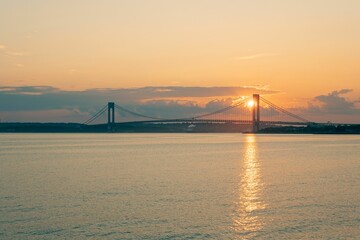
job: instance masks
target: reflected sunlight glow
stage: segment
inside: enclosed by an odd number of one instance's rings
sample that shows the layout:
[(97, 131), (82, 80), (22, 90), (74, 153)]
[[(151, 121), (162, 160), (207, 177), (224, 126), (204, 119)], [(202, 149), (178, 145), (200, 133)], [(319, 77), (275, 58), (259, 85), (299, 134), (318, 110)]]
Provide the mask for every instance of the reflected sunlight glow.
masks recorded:
[(253, 233), (259, 230), (264, 226), (257, 211), (265, 209), (266, 205), (261, 199), (263, 187), (263, 184), (261, 176), (261, 166), (257, 156), (256, 136), (252, 135), (246, 135), (244, 148), (243, 165), (240, 174), (240, 181), (238, 191), (238, 198), (236, 204), (237, 207), (235, 216), (233, 220), (235, 231), (240, 234), (238, 238), (244, 239), (253, 237)]

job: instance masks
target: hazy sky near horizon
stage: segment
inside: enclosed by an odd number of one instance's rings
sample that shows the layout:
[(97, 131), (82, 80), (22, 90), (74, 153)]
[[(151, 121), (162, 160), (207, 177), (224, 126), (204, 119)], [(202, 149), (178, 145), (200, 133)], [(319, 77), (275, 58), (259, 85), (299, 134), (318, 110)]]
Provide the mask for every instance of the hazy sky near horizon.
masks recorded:
[(287, 0), (255, 0), (251, 1), (231, 0), (150, 0), (64, 0), (60, 1), (42, 0), (2, 0), (0, 4), (0, 87), (46, 86), (67, 91), (83, 91), (96, 88), (141, 88), (147, 86), (194, 86), (205, 87), (218, 86), (233, 87), (256, 86), (281, 93), (278, 98), (285, 104), (293, 102), (294, 106), (307, 105), (308, 100), (338, 92), (356, 107), (358, 103), (360, 94), (360, 0), (317, 0), (309, 1)]

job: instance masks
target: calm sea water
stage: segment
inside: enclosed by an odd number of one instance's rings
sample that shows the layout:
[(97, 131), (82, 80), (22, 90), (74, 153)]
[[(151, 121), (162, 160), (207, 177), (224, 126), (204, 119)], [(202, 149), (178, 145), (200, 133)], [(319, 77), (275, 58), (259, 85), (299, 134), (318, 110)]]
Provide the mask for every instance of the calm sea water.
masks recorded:
[(360, 238), (360, 136), (328, 135), (255, 135), (233, 134), (0, 134), (0, 239), (207, 239), (337, 239)]

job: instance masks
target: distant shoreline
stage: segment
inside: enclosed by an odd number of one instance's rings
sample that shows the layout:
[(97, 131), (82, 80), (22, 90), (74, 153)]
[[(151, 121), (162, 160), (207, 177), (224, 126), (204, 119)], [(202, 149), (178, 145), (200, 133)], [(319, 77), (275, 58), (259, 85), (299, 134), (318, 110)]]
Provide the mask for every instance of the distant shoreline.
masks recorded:
[[(128, 123), (121, 123), (115, 124), (111, 130), (109, 130), (107, 124), (87, 125), (76, 123), (0, 123), (0, 133), (106, 133), (110, 132), (117, 133), (251, 133), (252, 126), (250, 124), (246, 125), (234, 124), (230, 123), (224, 124), (208, 124), (206, 123), (194, 125), (189, 128), (189, 124), (184, 123), (170, 124), (152, 124), (144, 123), (140, 124)], [(342, 124), (340, 125), (318, 125), (298, 127), (290, 126), (269, 126), (257, 132), (259, 134), (360, 134), (360, 124)]]

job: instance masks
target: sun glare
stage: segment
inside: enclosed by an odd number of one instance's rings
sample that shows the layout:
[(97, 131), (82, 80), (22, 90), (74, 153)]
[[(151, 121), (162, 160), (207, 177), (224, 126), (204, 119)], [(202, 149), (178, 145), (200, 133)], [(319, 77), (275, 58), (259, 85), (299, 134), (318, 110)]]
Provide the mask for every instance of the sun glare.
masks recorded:
[(247, 103), (247, 107), (252, 108), (254, 107), (255, 103), (253, 100), (249, 100)]

